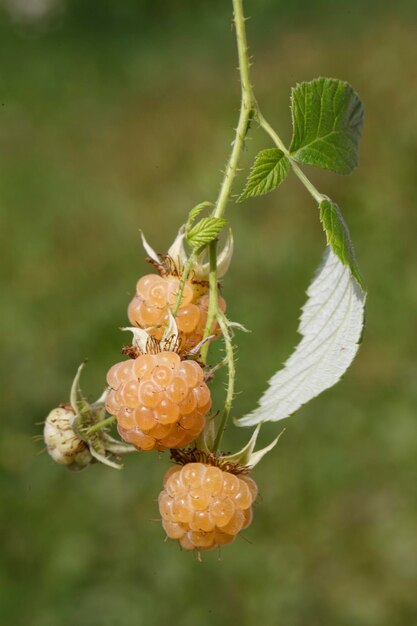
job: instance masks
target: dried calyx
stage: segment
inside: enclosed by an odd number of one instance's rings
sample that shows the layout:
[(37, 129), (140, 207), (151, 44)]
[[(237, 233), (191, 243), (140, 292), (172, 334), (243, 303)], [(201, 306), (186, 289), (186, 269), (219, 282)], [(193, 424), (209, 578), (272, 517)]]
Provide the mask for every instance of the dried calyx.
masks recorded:
[[(150, 261), (158, 270), (163, 276), (172, 275), (180, 278), (189, 258), (184, 246), (185, 238), (184, 226), (179, 231), (174, 241), (168, 250), (166, 255), (158, 254), (148, 243), (141, 232), (142, 243)], [(217, 279), (222, 278), (228, 270), (233, 254), (234, 243), (232, 232), (229, 231), (224, 247), (219, 253), (217, 257)], [(192, 280), (198, 282), (205, 282), (209, 280), (210, 266), (209, 261), (205, 261), (205, 251), (197, 256), (191, 270)]]
[(194, 448), (175, 450), (171, 450), (171, 458), (176, 464), (185, 465), (189, 463), (200, 463), (212, 466), (217, 467), (223, 471), (236, 475), (241, 474), (250, 474), (251, 468), (236, 461), (231, 460), (225, 455), (219, 454), (194, 447)]
[(182, 358), (190, 357), (195, 358), (199, 353), (202, 346), (206, 341), (210, 341), (213, 337), (212, 335), (202, 339), (192, 347), (185, 341), (176, 320), (170, 310), (168, 309), (166, 313), (166, 324), (161, 327), (161, 339), (156, 338), (152, 328), (125, 327), (120, 330), (131, 332), (133, 336), (131, 344), (123, 348), (122, 353), (134, 358), (144, 354), (157, 354), (164, 351), (175, 352)]
[(46, 419), (43, 433), (47, 451), (55, 462), (65, 465), (69, 468), (75, 470), (83, 469), (91, 463), (100, 462), (116, 469), (121, 469), (121, 465), (112, 460), (122, 454), (133, 451), (133, 447), (115, 439), (109, 434), (105, 421), (106, 417), (105, 403), (107, 395), (107, 391), (103, 393), (97, 401), (91, 404), (83, 396), (80, 386), (80, 377), (84, 364), (82, 364), (78, 370), (72, 385), (69, 403), (52, 410)]
[(247, 444), (242, 449), (235, 453), (222, 453), (212, 451), (212, 443), (215, 437), (212, 426), (214, 422), (210, 421), (205, 432), (205, 437), (198, 443), (201, 445), (192, 448), (177, 450), (171, 450), (171, 457), (174, 462), (183, 465), (189, 463), (198, 462), (218, 467), (224, 471), (234, 474), (247, 474), (256, 466), (265, 455), (275, 447), (284, 430), (278, 435), (274, 441), (267, 446), (259, 450), (255, 451), (256, 442), (262, 425), (258, 425)]

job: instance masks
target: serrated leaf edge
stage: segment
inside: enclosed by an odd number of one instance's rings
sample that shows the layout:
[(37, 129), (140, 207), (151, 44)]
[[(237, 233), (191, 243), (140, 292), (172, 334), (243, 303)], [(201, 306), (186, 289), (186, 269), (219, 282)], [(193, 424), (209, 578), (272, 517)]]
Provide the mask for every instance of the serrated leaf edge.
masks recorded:
[[(283, 151), (278, 148), (268, 148), (259, 152), (256, 156), (248, 176), (245, 187), (243, 191), (238, 198), (236, 202), (241, 202), (246, 199), (267, 194), (277, 188), (287, 177), (290, 166), (290, 161)], [(274, 159), (275, 163), (272, 168), (265, 164), (260, 163), (262, 157), (265, 157), (267, 152), (278, 154), (276, 159)], [(255, 182), (255, 178), (260, 176), (257, 172), (262, 169), (268, 172), (260, 181)], [(273, 181), (268, 183), (268, 178), (274, 177)]]

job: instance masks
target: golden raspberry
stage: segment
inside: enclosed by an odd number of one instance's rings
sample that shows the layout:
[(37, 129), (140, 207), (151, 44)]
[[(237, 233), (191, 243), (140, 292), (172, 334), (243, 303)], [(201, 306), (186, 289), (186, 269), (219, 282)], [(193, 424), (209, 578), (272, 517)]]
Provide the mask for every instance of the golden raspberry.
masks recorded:
[[(135, 296), (130, 303), (128, 309), (128, 316), (131, 324), (144, 328), (155, 327), (148, 332), (159, 341), (162, 337), (168, 321), (167, 306), (172, 310), (175, 304), (180, 284), (180, 278), (173, 275), (168, 275), (164, 277), (155, 274), (151, 274), (142, 277), (137, 283)], [(207, 320), (209, 299), (207, 283), (187, 280), (185, 283), (182, 297), (176, 320), (182, 341), (183, 350), (189, 350), (196, 346), (203, 338)], [(226, 307), (224, 299), (219, 296), (219, 306), (223, 311)], [(217, 323), (213, 327), (213, 334), (218, 334), (219, 329)]]
[(132, 359), (115, 364), (107, 373), (107, 381), (111, 389), (106, 400), (106, 407), (109, 413), (116, 416), (119, 432), (122, 438), (142, 450), (164, 450), (168, 448), (182, 448), (196, 439), (204, 428), (206, 416), (211, 407), (211, 394), (205, 382), (203, 369), (195, 361), (183, 360), (175, 352), (163, 351), (156, 354), (144, 354)]
[(202, 551), (233, 542), (238, 533), (249, 526), (252, 520), (252, 505), (257, 495), (256, 483), (250, 478), (244, 475), (235, 475), (212, 465), (198, 462), (182, 466), (177, 465), (170, 468), (164, 478), (164, 488), (159, 497), (159, 508), (162, 519), (162, 523), (168, 537), (178, 540), (182, 548), (186, 550), (196, 549)]

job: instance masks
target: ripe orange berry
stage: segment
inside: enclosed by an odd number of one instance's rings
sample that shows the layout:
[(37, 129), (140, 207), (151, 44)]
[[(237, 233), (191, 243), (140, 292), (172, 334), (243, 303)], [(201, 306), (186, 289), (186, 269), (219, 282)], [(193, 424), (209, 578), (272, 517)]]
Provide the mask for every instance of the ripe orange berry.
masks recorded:
[(249, 526), (252, 520), (252, 506), (257, 494), (256, 483), (247, 476), (233, 474), (214, 466), (198, 462), (193, 462), (182, 465), (176, 465), (170, 468), (164, 478), (164, 488), (159, 497), (158, 502), (163, 526), (168, 537), (176, 539), (185, 550), (209, 550), (217, 546), (224, 545), (233, 541), (238, 533)]
[[(106, 407), (109, 413), (116, 416), (120, 435), (126, 441), (143, 450), (181, 448), (186, 446), (196, 439), (204, 428), (206, 416), (211, 407), (211, 399), (210, 392), (204, 380), (204, 372), (198, 363), (191, 361), (182, 361), (176, 352), (164, 351), (154, 354), (144, 354), (132, 359), (113, 365), (107, 375), (107, 382), (111, 388), (106, 401)], [(155, 281), (148, 281), (141, 279), (146, 288), (155, 288)]]
[[(136, 294), (128, 306), (128, 317), (132, 325), (144, 328), (154, 327), (148, 332), (158, 340), (162, 338), (168, 320), (167, 307), (174, 308), (180, 285), (180, 277), (171, 275), (163, 277), (155, 274), (143, 276), (136, 284)], [(181, 301), (176, 320), (182, 341), (183, 350), (189, 350), (196, 346), (203, 338), (207, 320), (209, 297), (207, 292), (209, 288), (205, 282), (194, 282), (188, 279), (185, 283)], [(224, 299), (219, 296), (219, 307), (224, 311), (226, 307)], [(213, 334), (218, 334), (219, 330), (217, 323), (213, 328)]]

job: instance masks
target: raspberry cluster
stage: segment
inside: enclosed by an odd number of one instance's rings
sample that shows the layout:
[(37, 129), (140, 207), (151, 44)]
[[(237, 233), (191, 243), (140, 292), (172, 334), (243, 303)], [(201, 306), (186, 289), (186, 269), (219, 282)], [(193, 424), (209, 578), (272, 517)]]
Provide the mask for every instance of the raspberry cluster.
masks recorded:
[[(247, 528), (252, 520), (252, 506), (257, 494), (256, 483), (243, 473), (245, 468), (233, 459), (195, 446), (184, 450), (201, 435), (206, 425), (206, 418), (212, 406), (210, 391), (206, 383), (206, 374), (194, 355), (198, 354), (207, 326), (209, 299), (208, 281), (189, 278), (181, 285), (181, 275), (184, 265), (182, 258), (175, 263), (170, 255), (158, 255), (146, 244), (148, 256), (161, 273), (143, 276), (137, 283), (135, 296), (128, 307), (128, 316), (133, 328), (123, 329), (133, 331), (132, 344), (122, 350), (129, 358), (112, 366), (106, 376), (108, 388), (97, 402), (79, 411), (77, 400), (73, 414), (58, 409), (47, 418), (44, 434), (49, 454), (58, 462), (79, 470), (94, 459), (118, 467), (108, 456), (123, 454), (127, 445), (116, 440), (105, 430), (110, 421), (104, 418), (104, 408), (116, 418), (118, 431), (123, 441), (143, 451), (170, 449), (176, 464), (165, 474), (163, 490), (158, 499), (163, 526), (168, 537), (177, 540), (183, 549), (204, 551), (233, 542), (241, 530)], [(233, 248), (229, 242), (222, 264), (224, 272)], [(204, 267), (199, 265), (193, 276), (206, 277)], [(221, 331), (215, 321), (210, 334), (216, 337)], [(224, 311), (226, 307), (224, 300), (219, 296), (218, 308)], [(73, 420), (77, 413), (80, 423), (74, 431)], [(78, 390), (79, 369), (72, 388)], [(85, 435), (87, 444), (77, 435), (79, 431)], [(180, 287), (182, 291), (180, 303), (176, 306)]]
[(246, 475), (236, 475), (215, 466), (197, 462), (191, 462), (183, 466), (177, 465), (170, 468), (164, 478), (164, 488), (159, 497), (159, 507), (163, 525), (168, 537), (178, 540), (182, 548), (189, 550), (197, 549), (202, 551), (233, 542), (238, 533), (249, 526), (252, 520), (252, 505), (257, 495), (257, 484)]
[[(156, 274), (150, 274), (139, 279), (136, 286), (136, 294), (130, 303), (128, 309), (128, 316), (132, 325), (150, 329), (148, 333), (160, 341), (168, 321), (167, 308), (173, 309), (179, 292), (180, 284), (180, 278), (175, 275), (160, 276)], [(187, 280), (184, 285), (181, 301), (176, 317), (176, 321), (180, 335), (183, 350), (191, 349), (197, 345), (203, 338), (207, 320), (209, 299), (207, 282)], [(224, 299), (219, 296), (219, 306), (223, 311), (226, 307)], [(218, 333), (218, 327), (216, 323), (212, 330), (213, 335)]]
[(122, 438), (139, 449), (149, 451), (155, 449), (160, 450), (182, 448), (195, 440), (204, 428), (206, 416), (211, 407), (211, 397), (210, 392), (204, 380), (204, 373), (199, 364), (191, 360), (182, 360), (177, 353), (170, 351), (162, 351), (155, 354), (145, 354), (113, 365), (107, 375), (107, 382), (111, 389), (107, 397), (106, 406), (109, 413), (117, 418), (118, 429)]

